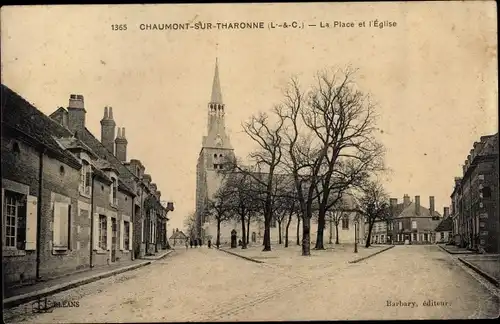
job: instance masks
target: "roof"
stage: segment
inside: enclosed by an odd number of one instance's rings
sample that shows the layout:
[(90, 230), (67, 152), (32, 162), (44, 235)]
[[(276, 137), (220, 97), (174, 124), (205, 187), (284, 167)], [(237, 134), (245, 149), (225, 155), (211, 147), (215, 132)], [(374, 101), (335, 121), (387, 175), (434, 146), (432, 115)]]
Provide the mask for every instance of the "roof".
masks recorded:
[[(131, 173), (129, 169), (118, 160), (98, 139), (85, 127), (85, 130), (78, 134), (79, 138), (91, 149), (93, 150), (100, 159), (97, 162), (100, 168), (105, 169), (113, 169), (117, 170), (120, 175), (135, 179), (135, 175)], [(119, 182), (119, 188), (124, 190), (135, 195), (134, 190), (127, 185), (120, 179)]]
[(78, 169), (82, 166), (77, 158), (58, 144), (56, 138), (73, 137), (73, 134), (67, 129), (40, 111), (15, 92), (6, 86), (1, 84), (2, 102), (1, 108), (2, 114), (2, 124), (14, 130), (23, 136), (28, 137), (39, 144), (41, 144), (54, 154), (60, 160)]
[(187, 239), (187, 236), (181, 231), (177, 231), (173, 233), (169, 239)]
[(435, 230), (437, 232), (447, 232), (452, 231), (452, 226), (453, 222), (451, 217), (446, 217), (448, 218), (443, 219), (438, 225)]
[(403, 204), (399, 204), (396, 208), (396, 218), (415, 218), (420, 217), (425, 218), (429, 218), (433, 216), (441, 216), (438, 212), (434, 211), (434, 215), (431, 215), (430, 211), (429, 209), (422, 206), (420, 206), (418, 216), (415, 212), (415, 204), (414, 202), (410, 202), (405, 208)]
[(61, 145), (66, 149), (70, 150), (75, 149), (83, 150), (95, 157), (98, 158), (95, 154), (90, 148), (77, 138), (75, 137), (63, 137), (65, 138), (60, 138), (56, 139), (59, 144)]
[(223, 102), (219, 76), (218, 64), (218, 60), (216, 59), (215, 71), (213, 81), (211, 100), (210, 102), (213, 103), (222, 104)]

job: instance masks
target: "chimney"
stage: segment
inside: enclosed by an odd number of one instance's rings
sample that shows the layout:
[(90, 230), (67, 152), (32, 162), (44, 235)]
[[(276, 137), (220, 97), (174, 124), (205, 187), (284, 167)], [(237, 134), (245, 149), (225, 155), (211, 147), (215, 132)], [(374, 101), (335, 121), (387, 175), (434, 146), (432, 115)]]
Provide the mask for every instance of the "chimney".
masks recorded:
[(85, 121), (86, 111), (84, 107), (84, 99), (82, 95), (71, 94), (69, 100), (68, 109), (68, 127), (71, 131), (75, 132), (79, 132), (85, 130)]
[(112, 107), (104, 107), (104, 118), (100, 121), (101, 125), (101, 142), (108, 150), (110, 153), (114, 154), (115, 127), (116, 125), (115, 121), (113, 120)]
[(449, 215), (449, 207), (444, 207), (443, 214), (443, 218), (447, 218)]
[(405, 194), (404, 193), (403, 202), (404, 206), (407, 207), (410, 203), (410, 199), (409, 195)]
[(435, 197), (433, 196), (429, 196), (429, 209), (431, 217), (433, 217), (435, 213)]
[(397, 198), (390, 198), (390, 206), (392, 207), (396, 207), (397, 205)]
[(420, 215), (420, 196), (416, 195), (418, 196), (415, 196), (415, 213), (416, 215)]
[(126, 138), (125, 137), (125, 128), (118, 128), (118, 131), (117, 136), (115, 140), (115, 147), (116, 157), (122, 162), (126, 162), (127, 160), (127, 146), (128, 142)]

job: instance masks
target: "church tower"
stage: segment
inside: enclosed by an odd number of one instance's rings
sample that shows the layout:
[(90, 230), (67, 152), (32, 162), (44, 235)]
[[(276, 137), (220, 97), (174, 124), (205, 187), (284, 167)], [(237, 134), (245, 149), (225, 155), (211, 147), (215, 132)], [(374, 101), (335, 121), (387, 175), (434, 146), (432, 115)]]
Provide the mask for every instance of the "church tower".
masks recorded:
[(197, 163), (196, 204), (196, 234), (201, 240), (206, 240), (203, 228), (204, 224), (209, 220), (206, 217), (206, 205), (208, 201), (215, 193), (221, 184), (220, 177), (217, 173), (222, 167), (225, 160), (234, 158), (234, 150), (230, 142), (225, 125), (225, 106), (222, 95), (219, 73), (218, 61), (216, 58), (214, 77), (213, 77), (211, 97), (207, 107), (207, 135), (202, 137), (202, 144)]

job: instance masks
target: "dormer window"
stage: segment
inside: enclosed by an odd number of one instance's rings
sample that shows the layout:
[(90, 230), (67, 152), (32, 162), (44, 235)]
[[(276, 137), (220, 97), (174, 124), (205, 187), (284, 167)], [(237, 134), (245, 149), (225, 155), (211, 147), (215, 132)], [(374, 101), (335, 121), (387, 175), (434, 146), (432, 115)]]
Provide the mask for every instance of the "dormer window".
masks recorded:
[(79, 190), (82, 195), (89, 196), (91, 195), (91, 166), (88, 161), (84, 160), (82, 160), (82, 165), (80, 179), (80, 183)]

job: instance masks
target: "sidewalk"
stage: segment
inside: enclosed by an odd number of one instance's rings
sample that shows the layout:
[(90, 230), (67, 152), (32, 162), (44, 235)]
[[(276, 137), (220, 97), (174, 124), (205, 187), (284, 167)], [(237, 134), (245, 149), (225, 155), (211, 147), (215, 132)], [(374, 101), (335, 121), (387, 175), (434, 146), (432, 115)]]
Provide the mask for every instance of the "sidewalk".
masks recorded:
[(448, 245), (438, 244), (439, 247), (448, 253), (453, 254), (461, 254), (472, 255), (477, 254), (477, 252), (469, 250), (465, 248), (460, 248), (454, 245)]
[(272, 250), (264, 253), (261, 245), (250, 246), (246, 249), (236, 248), (221, 248), (220, 250), (226, 253), (257, 263), (266, 263), (289, 267), (301, 266), (309, 269), (317, 267), (321, 265), (329, 266), (335, 263), (339, 264), (356, 263), (395, 247), (391, 245), (373, 245), (369, 248), (366, 248), (362, 245), (358, 245), (358, 253), (354, 253), (354, 244), (342, 244), (336, 245), (325, 244), (325, 250), (315, 250), (311, 247), (311, 253), (310, 257), (305, 257), (301, 255), (301, 246), (292, 245), (286, 248), (282, 245), (278, 245), (272, 246)]
[(500, 254), (484, 254), (480, 255), (463, 256), (458, 258), (462, 263), (471, 268), (499, 288), (500, 276)]
[(159, 251), (157, 255), (144, 257), (148, 259), (140, 259), (130, 260), (111, 265), (101, 266), (53, 278), (30, 285), (13, 287), (5, 287), (3, 303), (4, 308), (9, 308), (63, 291), (70, 289), (95, 281), (125, 272), (133, 270), (150, 264), (156, 260), (163, 258), (173, 252), (172, 250)]

